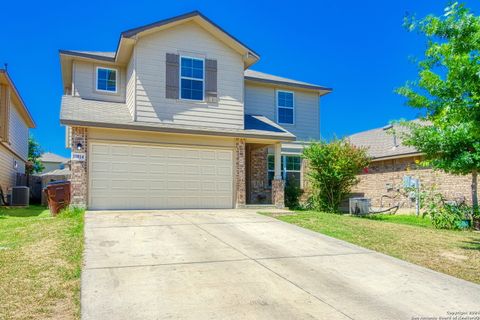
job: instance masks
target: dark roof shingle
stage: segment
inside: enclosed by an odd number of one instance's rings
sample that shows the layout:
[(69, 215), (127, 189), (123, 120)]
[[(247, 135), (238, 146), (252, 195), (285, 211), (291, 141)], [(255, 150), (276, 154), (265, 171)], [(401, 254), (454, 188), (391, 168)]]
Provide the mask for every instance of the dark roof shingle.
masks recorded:
[[(375, 159), (400, 156), (419, 153), (415, 148), (408, 146), (402, 145), (401, 133), (405, 132), (405, 128), (395, 123), (394, 125), (381, 128), (372, 129), (367, 131), (360, 132), (349, 136), (347, 138), (352, 144), (358, 147), (367, 147), (369, 156)], [(396, 134), (391, 133), (391, 129), (395, 130)]]

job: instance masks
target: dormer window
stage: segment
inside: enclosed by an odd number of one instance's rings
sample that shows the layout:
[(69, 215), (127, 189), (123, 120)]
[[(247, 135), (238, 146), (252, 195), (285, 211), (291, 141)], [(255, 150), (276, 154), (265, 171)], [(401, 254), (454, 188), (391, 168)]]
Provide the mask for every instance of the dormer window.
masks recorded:
[(181, 56), (180, 79), (180, 95), (181, 99), (204, 101), (204, 61), (203, 59)]
[(117, 92), (117, 70), (112, 68), (98, 67), (97, 66), (96, 73), (97, 73), (96, 90), (99, 91), (115, 93)]
[(279, 124), (294, 124), (294, 93), (289, 91), (283, 91), (277, 90), (277, 120)]

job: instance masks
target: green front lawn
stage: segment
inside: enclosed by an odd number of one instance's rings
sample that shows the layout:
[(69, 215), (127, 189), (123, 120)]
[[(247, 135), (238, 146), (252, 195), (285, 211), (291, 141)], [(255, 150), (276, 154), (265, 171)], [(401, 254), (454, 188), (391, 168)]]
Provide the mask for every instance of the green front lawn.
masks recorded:
[(473, 282), (480, 283), (480, 233), (472, 231), (452, 231), (435, 229), (428, 218), (422, 219), (421, 217), (402, 215), (379, 215), (362, 218), (346, 215), (340, 215), (307, 211), (300, 211), (293, 214), (274, 214), (273, 216), (281, 220), (321, 233), (408, 261), (425, 267)]
[(10, 209), (0, 208), (0, 319), (42, 319), (46, 318), (73, 319), (79, 319), (79, 304), (81, 261), (83, 249), (83, 210), (77, 210), (67, 211), (56, 217), (51, 217), (49, 210), (39, 206), (31, 206), (25, 209)]

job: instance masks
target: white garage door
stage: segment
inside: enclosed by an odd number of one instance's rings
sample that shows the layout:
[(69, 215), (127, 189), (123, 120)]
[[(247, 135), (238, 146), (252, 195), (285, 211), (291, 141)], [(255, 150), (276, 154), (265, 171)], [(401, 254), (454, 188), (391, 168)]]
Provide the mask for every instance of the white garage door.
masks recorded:
[(200, 148), (166, 147), (135, 145), (91, 143), (89, 155), (89, 208), (94, 209), (159, 209), (192, 208), (233, 208), (233, 176), (232, 169), (233, 155), (231, 150)]

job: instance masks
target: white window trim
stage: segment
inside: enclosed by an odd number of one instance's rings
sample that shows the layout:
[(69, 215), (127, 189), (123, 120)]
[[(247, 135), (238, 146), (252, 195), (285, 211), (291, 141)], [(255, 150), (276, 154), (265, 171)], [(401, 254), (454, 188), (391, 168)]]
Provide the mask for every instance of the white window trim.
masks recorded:
[[(300, 183), (300, 188), (303, 188), (302, 166), (302, 160), (300, 155), (292, 154), (282, 154), (281, 156), (283, 160), (283, 166), (281, 167), (281, 171), (283, 175), (283, 177), (287, 177), (287, 172), (291, 172), (300, 173), (300, 178), (299, 185)], [(300, 170), (287, 170), (287, 162), (286, 157), (289, 156), (300, 157)], [(267, 182), (269, 177), (268, 177), (270, 172), (274, 172), (274, 170), (269, 169), (268, 164), (269, 164), (268, 159), (268, 157), (275, 156), (271, 154), (267, 154)]]
[[(96, 66), (95, 79), (95, 91), (105, 93), (109, 93), (114, 94), (118, 93), (118, 88), (119, 72), (117, 68), (106, 67), (100, 66)], [(115, 71), (116, 76), (115, 79), (115, 91), (106, 90), (100, 89), (98, 87), (98, 73), (99, 69), (103, 69), (113, 71)]]
[[(205, 59), (203, 58), (196, 57), (185, 55), (180, 55), (179, 66), (179, 100), (189, 101), (200, 102), (204, 102), (205, 100)], [(189, 77), (183, 77), (181, 73), (182, 63), (182, 58), (184, 58), (196, 60), (201, 60), (202, 62), (203, 75), (202, 79), (195, 78)], [(181, 83), (182, 79), (198, 81), (202, 81), (202, 100), (182, 98), (182, 87)]]
[[(293, 91), (283, 90), (276, 90), (276, 110), (277, 122), (278, 124), (287, 125), (294, 125), (296, 121), (295, 112), (295, 104), (296, 106), (295, 98), (295, 94)], [(292, 107), (279, 106), (279, 101), (278, 96), (280, 92), (289, 93), (293, 94), (292, 95), (292, 99), (293, 105)], [(292, 119), (292, 123), (286, 123), (280, 122), (279, 115), (279, 108), (290, 109), (292, 109), (292, 115), (293, 113)]]

